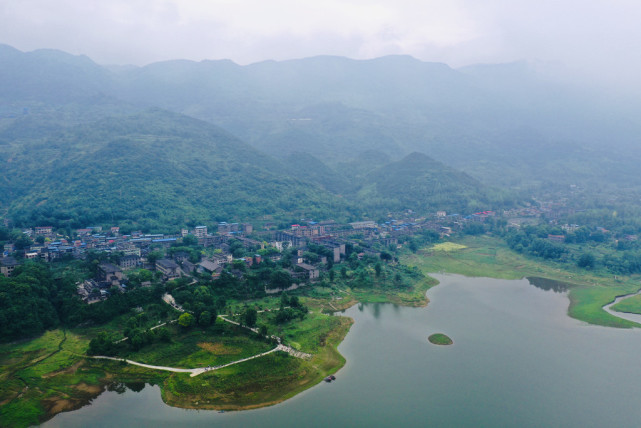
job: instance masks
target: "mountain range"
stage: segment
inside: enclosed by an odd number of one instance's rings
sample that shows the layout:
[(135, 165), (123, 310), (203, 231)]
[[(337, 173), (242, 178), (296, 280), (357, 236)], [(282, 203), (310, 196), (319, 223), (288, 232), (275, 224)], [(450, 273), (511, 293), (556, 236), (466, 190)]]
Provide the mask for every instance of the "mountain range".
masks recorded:
[(0, 44), (0, 164), (4, 166), (0, 205), (17, 224), (46, 223), (75, 225), (102, 222), (126, 222), (149, 229), (273, 213), (285, 218), (335, 213), (346, 218), (383, 215), (386, 211), (403, 209), (471, 211), (515, 202), (516, 193), (542, 186), (597, 183), (636, 188), (636, 165), (641, 155), (635, 143), (641, 127), (638, 105), (557, 81), (528, 63), (484, 65), (454, 69), (444, 64), (423, 62), (403, 55), (361, 61), (337, 57), (318, 57), (278, 62), (270, 61), (244, 66), (228, 61), (170, 61), (141, 66), (100, 66), (88, 58), (51, 50), (24, 52)]

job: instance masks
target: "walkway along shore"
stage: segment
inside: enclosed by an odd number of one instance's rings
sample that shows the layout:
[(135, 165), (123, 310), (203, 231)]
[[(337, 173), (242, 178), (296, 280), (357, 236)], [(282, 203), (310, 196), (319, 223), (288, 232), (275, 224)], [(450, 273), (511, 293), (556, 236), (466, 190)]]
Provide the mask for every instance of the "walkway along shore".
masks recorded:
[(638, 314), (616, 311), (610, 308), (615, 305), (621, 301), (630, 297), (641, 294), (641, 289), (639, 291), (625, 295), (617, 296), (614, 301), (610, 303), (603, 306), (602, 309), (611, 315), (623, 319), (641, 324), (641, 315)]

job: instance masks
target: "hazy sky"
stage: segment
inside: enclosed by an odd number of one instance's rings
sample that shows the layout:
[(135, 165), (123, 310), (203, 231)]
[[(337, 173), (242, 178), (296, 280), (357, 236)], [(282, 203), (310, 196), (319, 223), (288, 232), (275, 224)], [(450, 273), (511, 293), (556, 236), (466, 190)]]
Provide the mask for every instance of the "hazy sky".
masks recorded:
[(161, 60), (183, 58), (195, 60), (228, 58), (243, 64), (269, 59), (279, 60), (326, 54), (362, 59), (391, 54), (409, 54), (423, 60), (445, 62), (455, 67), (473, 63), (504, 62), (522, 59), (560, 62), (571, 68), (589, 70), (588, 74), (635, 83), (641, 72), (641, 0), (265, 0), (0, 0), (0, 42), (28, 51), (39, 48), (54, 48), (77, 54), (84, 54), (101, 64), (145, 64)]

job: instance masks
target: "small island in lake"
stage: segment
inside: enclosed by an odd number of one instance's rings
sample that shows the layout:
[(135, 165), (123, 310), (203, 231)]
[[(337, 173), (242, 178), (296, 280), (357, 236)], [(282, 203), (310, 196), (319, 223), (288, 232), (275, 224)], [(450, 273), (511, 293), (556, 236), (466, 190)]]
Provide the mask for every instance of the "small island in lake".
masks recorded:
[(452, 339), (446, 335), (441, 333), (437, 333), (429, 336), (428, 339), (430, 343), (438, 345), (452, 345), (453, 343)]

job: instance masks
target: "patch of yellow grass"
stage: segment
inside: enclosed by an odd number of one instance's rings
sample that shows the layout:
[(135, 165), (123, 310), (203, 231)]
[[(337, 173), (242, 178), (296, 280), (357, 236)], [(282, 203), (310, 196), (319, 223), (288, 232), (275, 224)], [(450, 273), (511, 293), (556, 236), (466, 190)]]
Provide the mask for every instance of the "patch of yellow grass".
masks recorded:
[(433, 247), (429, 248), (429, 250), (434, 251), (451, 252), (467, 248), (468, 247), (464, 245), (451, 242), (445, 242), (434, 245)]
[(205, 350), (216, 355), (235, 355), (240, 354), (242, 350), (238, 348), (230, 346), (226, 346), (221, 343), (216, 343), (202, 342), (197, 344), (200, 348)]

